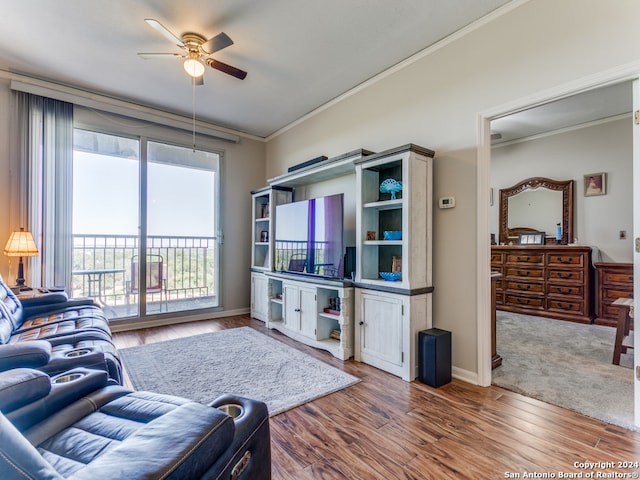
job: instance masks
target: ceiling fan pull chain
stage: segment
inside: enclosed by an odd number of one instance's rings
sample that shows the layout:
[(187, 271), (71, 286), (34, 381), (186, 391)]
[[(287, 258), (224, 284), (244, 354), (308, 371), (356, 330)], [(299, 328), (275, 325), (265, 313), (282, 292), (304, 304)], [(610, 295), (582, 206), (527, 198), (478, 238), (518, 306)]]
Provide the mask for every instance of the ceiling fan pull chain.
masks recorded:
[(193, 127), (192, 131), (193, 153), (197, 152), (196, 151), (195, 130), (195, 81), (195, 77), (192, 77), (192, 112), (193, 110), (192, 123)]

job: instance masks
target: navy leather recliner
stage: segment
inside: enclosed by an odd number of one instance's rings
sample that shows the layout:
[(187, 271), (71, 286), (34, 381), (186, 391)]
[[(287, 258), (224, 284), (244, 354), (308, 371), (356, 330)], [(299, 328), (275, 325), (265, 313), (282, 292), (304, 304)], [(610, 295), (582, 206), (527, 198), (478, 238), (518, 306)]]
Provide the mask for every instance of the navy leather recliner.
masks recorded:
[(228, 395), (220, 398), (206, 406), (178, 397), (145, 392), (134, 392), (118, 385), (109, 385), (106, 372), (86, 369), (76, 369), (51, 378), (40, 371), (29, 369), (15, 369), (0, 374), (0, 478), (7, 480), (30, 478), (35, 479), (129, 479), (211, 479), (266, 480), (271, 479), (269, 423), (267, 408), (264, 403)]
[(50, 374), (56, 374), (80, 366), (102, 369), (108, 372), (113, 382), (122, 383), (121, 364), (115, 347), (111, 341), (111, 334), (107, 320), (102, 310), (89, 299), (71, 300), (63, 293), (54, 293), (34, 296), (23, 301), (17, 298), (0, 276), (0, 371), (18, 367), (27, 367), (36, 368)]

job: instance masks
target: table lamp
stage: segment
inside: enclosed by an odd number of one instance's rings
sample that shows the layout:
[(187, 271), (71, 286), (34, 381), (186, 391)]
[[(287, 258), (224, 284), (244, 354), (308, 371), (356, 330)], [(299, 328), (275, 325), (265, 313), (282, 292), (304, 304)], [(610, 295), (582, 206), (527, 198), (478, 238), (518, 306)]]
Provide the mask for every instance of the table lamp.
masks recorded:
[(24, 271), (23, 261), (22, 257), (27, 256), (37, 256), (39, 253), (33, 237), (31, 233), (21, 228), (20, 231), (14, 231), (11, 235), (4, 249), (4, 254), (8, 256), (18, 256), (19, 258), (18, 273), (16, 281), (16, 287), (20, 288), (25, 286)]

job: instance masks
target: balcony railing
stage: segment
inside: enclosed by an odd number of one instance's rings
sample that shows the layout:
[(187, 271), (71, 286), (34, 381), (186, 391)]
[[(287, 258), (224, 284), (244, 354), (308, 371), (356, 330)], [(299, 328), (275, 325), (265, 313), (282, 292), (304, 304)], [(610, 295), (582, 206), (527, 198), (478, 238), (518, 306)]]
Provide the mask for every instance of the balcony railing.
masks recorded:
[[(139, 238), (134, 235), (82, 235), (74, 234), (73, 239), (73, 258), (72, 295), (76, 297), (91, 296), (112, 307), (138, 303), (138, 297), (132, 293), (131, 284), (132, 259), (138, 254)], [(147, 293), (146, 300), (148, 304), (155, 302), (179, 302), (184, 304), (185, 300), (212, 297), (216, 291), (214, 265), (216, 242), (215, 237), (173, 236), (148, 236), (146, 254), (162, 256), (166, 293)]]

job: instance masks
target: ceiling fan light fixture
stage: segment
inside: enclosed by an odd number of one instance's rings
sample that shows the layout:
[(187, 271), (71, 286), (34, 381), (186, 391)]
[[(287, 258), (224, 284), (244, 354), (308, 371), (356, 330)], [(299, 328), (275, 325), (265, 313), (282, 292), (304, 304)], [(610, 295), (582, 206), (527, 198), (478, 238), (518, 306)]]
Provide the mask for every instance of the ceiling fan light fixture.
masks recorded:
[(194, 78), (200, 77), (204, 74), (205, 70), (205, 66), (198, 56), (196, 54), (192, 54), (184, 61), (183, 65), (184, 69), (188, 75)]

